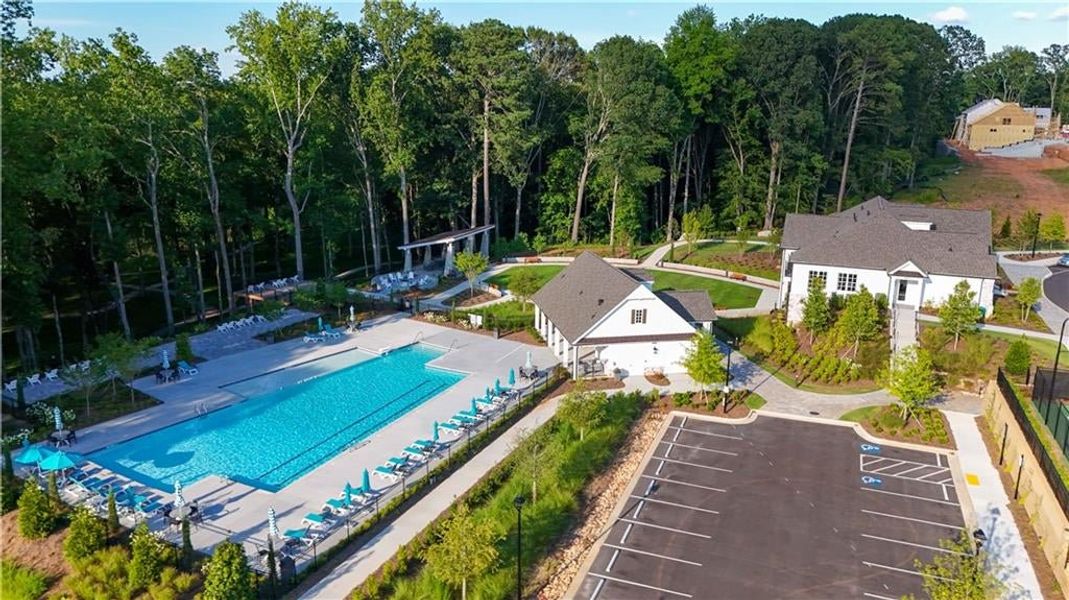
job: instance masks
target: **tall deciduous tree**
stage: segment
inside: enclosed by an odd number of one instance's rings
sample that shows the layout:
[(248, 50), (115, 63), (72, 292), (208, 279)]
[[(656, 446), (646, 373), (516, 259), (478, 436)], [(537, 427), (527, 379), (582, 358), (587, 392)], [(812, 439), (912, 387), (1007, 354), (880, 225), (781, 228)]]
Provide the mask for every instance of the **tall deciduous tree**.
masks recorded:
[(1031, 311), (1034, 305), (1042, 296), (1042, 286), (1039, 280), (1034, 277), (1029, 277), (1020, 282), (1017, 288), (1017, 294), (1015, 298), (1021, 310), (1021, 319), (1026, 322), (1029, 319)]
[(902, 418), (907, 419), (911, 416), (917, 416), (918, 411), (926, 406), (936, 395), (939, 391), (931, 358), (927, 352), (914, 346), (907, 346), (893, 355), (884, 380), (888, 391), (897, 398), (902, 409)]
[(315, 120), (315, 110), (326, 93), (324, 87), (332, 76), (338, 60), (345, 50), (346, 39), (342, 34), (342, 27), (334, 12), (295, 2), (288, 2), (279, 6), (274, 21), (255, 10), (244, 13), (239, 23), (226, 29), (244, 58), (240, 64), (240, 77), (251, 86), (277, 119), (276, 133), (281, 143), (285, 166), (282, 187), (292, 215), (297, 275), (303, 278), (305, 270), (303, 257), (301, 215), (309, 200), (309, 192), (298, 190), (295, 180), (297, 170), (303, 166), (299, 153)]
[(923, 580), (923, 588), (931, 600), (986, 600), (1003, 597), (1005, 586), (999, 578), (1005, 567), (993, 556), (983, 548), (975, 548), (966, 534), (962, 533), (957, 539), (940, 541), (939, 545), (942, 551), (933, 553), (931, 562), (925, 563), (917, 559), (915, 565)]

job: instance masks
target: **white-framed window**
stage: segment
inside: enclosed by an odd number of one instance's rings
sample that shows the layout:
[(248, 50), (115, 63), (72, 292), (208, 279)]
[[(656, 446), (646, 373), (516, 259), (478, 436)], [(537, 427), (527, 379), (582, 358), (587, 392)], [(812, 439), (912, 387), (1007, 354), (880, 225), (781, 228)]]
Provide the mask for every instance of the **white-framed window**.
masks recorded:
[(631, 316), (630, 318), (631, 324), (646, 324), (647, 313), (646, 309), (632, 309), (630, 314)]
[(815, 281), (819, 279), (821, 287), (825, 287), (826, 285), (828, 275), (826, 271), (809, 271), (808, 286), (812, 287)]
[(857, 274), (851, 273), (839, 273), (837, 281), (837, 291), (855, 292), (857, 288)]

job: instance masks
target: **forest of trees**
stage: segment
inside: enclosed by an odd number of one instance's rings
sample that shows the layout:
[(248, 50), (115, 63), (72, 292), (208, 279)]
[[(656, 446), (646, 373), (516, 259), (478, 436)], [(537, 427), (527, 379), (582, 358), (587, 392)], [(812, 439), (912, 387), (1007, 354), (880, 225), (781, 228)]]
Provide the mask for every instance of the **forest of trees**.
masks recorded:
[[(147, 54), (134, 32), (117, 30), (105, 40), (73, 38), (33, 26), (29, 0), (3, 0), (3, 318), (5, 351), (17, 353), (24, 369), (71, 361), (105, 330), (132, 336), (172, 333), (176, 322), (235, 309), (234, 291), (271, 277), (298, 273), (308, 280), (362, 267), (369, 273), (401, 268), (397, 244), (452, 228), (496, 224), (481, 249), (492, 252), (573, 243), (597, 243), (625, 247), (678, 237), (682, 214), (709, 205), (718, 230), (775, 228), (787, 211), (828, 212), (909, 185), (962, 108), (987, 97), (1068, 109), (1066, 46), (1052, 46), (1039, 55), (1013, 46), (988, 55), (982, 40), (960, 26), (936, 28), (897, 16), (846, 15), (818, 24), (760, 16), (720, 23), (711, 8), (700, 6), (682, 12), (662, 43), (617, 35), (584, 50), (571, 35), (488, 20), (459, 27), (446, 23), (437, 12), (389, 0), (366, 0), (359, 23), (344, 22), (332, 11), (299, 3), (282, 4), (273, 15), (250, 9), (226, 30), (241, 58), (235, 75), (223, 76), (216, 52), (181, 46), (158, 58)], [(41, 335), (60, 340), (42, 351)]]

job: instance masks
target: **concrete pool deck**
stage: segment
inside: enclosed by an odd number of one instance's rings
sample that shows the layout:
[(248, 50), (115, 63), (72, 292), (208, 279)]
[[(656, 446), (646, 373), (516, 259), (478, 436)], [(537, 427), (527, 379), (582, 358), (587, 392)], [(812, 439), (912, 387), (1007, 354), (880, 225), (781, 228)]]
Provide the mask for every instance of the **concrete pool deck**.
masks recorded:
[[(200, 373), (176, 383), (156, 384), (154, 376), (136, 380), (133, 387), (160, 400), (163, 404), (79, 431), (79, 440), (70, 450), (85, 454), (112, 445), (243, 400), (243, 396), (221, 389), (236, 382), (268, 373), (301, 365), (301, 376), (317, 367), (307, 362), (359, 348), (374, 353), (418, 342), (448, 350), (429, 365), (466, 373), (466, 377), (330, 460), (323, 463), (278, 492), (271, 492), (211, 475), (183, 488), (184, 499), (200, 503), (203, 522), (192, 530), (192, 543), (198, 550), (208, 551), (228, 537), (244, 543), (250, 554), (267, 543), (267, 509), (275, 508), (279, 530), (300, 528), (304, 514), (320, 511), (325, 499), (338, 496), (347, 481), (359, 486), (363, 468), (374, 469), (416, 439), (430, 437), (435, 420), (444, 421), (460, 410), (470, 407), (471, 398), (480, 395), (499, 378), (504, 382), (510, 369), (523, 365), (530, 350), (533, 363), (544, 370), (558, 363), (549, 349), (447, 328), (395, 315), (375, 320), (365, 329), (330, 342), (307, 345), (299, 338), (197, 364)], [(322, 361), (324, 373), (337, 369), (336, 361)], [(372, 487), (388, 486), (383, 480), (372, 477)], [(171, 494), (166, 490), (161, 494), (170, 502)]]

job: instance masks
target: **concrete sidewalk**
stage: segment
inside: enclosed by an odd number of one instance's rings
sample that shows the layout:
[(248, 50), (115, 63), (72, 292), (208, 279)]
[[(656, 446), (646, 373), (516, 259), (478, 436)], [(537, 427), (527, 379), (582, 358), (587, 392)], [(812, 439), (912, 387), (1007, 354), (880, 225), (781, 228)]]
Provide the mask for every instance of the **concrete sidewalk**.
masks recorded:
[(450, 476), (426, 496), (400, 516), (380, 533), (369, 541), (300, 597), (311, 599), (340, 599), (348, 597), (352, 590), (364, 581), (455, 502), (507, 455), (519, 440), (545, 423), (555, 413), (560, 397), (554, 397), (543, 402), (462, 467)]
[(976, 416), (952, 411), (944, 411), (958, 448), (958, 457), (967, 485), (967, 490), (977, 517), (977, 524), (987, 536), (986, 551), (1005, 568), (1000, 577), (1008, 589), (1005, 598), (1017, 600), (1031, 599), (1039, 600), (1043, 598), (1038, 580), (1009, 507), (1010, 500), (1002, 485), (999, 475), (989, 456), (976, 422)]

